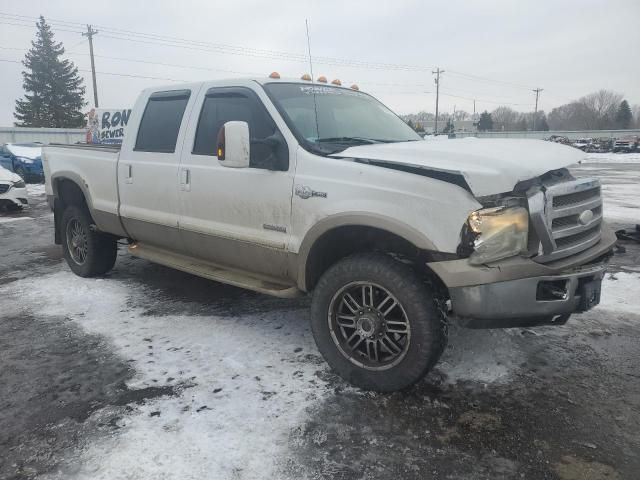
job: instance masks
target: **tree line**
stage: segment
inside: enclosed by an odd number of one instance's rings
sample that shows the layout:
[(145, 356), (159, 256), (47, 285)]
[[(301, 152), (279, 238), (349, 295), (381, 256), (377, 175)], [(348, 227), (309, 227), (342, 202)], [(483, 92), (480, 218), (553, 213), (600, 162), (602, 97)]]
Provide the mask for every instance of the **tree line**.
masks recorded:
[[(622, 94), (603, 89), (553, 109), (548, 115), (544, 111), (532, 112), (519, 112), (507, 106), (500, 106), (490, 112), (486, 110), (479, 115), (474, 115), (462, 110), (458, 110), (453, 114), (444, 113), (438, 117), (439, 132), (447, 134), (449, 130), (453, 131), (453, 121), (472, 120), (479, 131), (537, 131), (560, 130), (587, 130), (640, 128), (640, 105), (630, 106), (628, 101), (624, 99)], [(403, 116), (406, 122), (418, 132), (424, 131), (424, 124), (434, 122), (435, 117), (432, 113), (423, 111), (416, 114), (410, 114)]]

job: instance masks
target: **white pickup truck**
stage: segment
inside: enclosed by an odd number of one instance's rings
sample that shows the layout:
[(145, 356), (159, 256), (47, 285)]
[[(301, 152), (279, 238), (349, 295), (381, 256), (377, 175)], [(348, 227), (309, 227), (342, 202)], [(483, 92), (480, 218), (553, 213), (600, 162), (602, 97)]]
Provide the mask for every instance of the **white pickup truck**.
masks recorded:
[(470, 327), (502, 327), (564, 323), (572, 313), (588, 310), (599, 302), (601, 280), (616, 237), (603, 222), (600, 183), (593, 179), (574, 179), (565, 167), (581, 159), (583, 154), (569, 147), (542, 141), (476, 139), (425, 141), (384, 105), (356, 88), (292, 79), (270, 78), (203, 82), (144, 90), (135, 104), (122, 146), (51, 146), (44, 149), (47, 197), (55, 213), (55, 241), (63, 246), (69, 267), (80, 276), (102, 275), (114, 266), (118, 239), (128, 239), (130, 254), (203, 277), (276, 296), (289, 297), (312, 291), (311, 326), (318, 348), (334, 370), (358, 387), (391, 392), (417, 382), (438, 360), (446, 344), (447, 324), (453, 318)]

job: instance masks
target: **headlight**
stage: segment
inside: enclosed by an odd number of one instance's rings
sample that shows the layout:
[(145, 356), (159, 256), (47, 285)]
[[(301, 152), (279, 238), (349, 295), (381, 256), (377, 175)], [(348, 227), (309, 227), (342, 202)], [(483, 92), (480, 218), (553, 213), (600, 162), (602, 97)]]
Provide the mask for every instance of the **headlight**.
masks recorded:
[(18, 180), (20, 181), (13, 182), (13, 187), (18, 188), (25, 188), (26, 186), (24, 180)]
[(493, 207), (479, 210), (471, 213), (468, 219), (468, 228), (476, 235), (473, 244), (473, 251), (469, 258), (470, 263), (476, 265), (499, 260), (527, 252), (528, 236), (528, 213), (526, 209), (521, 207)]
[(29, 158), (25, 157), (17, 157), (18, 160), (26, 164), (32, 164), (34, 163), (34, 159)]

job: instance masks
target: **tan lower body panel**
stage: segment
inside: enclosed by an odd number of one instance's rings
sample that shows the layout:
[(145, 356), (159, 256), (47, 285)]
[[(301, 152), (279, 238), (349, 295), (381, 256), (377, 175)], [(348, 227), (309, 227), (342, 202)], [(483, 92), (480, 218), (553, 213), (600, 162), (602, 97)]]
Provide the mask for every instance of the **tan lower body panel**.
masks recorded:
[(195, 258), (179, 254), (156, 247), (139, 243), (135, 243), (129, 246), (129, 252), (133, 255), (172, 268), (216, 281), (265, 294), (283, 298), (292, 298), (303, 294), (294, 284), (289, 284), (261, 275), (228, 268)]

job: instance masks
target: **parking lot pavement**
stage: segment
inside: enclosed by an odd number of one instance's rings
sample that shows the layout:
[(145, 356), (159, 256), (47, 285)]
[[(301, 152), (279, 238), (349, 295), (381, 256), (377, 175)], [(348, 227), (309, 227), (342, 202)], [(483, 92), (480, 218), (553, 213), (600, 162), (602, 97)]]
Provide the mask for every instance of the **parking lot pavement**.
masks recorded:
[[(640, 466), (640, 247), (628, 242), (613, 260), (603, 287), (603, 304), (587, 314), (573, 317), (564, 327), (476, 331), (452, 326), (449, 345), (439, 365), (423, 382), (408, 391), (386, 395), (357, 391), (331, 373), (315, 348), (308, 324), (308, 299), (290, 301), (266, 297), (177, 272), (120, 253), (115, 269), (102, 279), (82, 279), (71, 274), (53, 240), (52, 218), (40, 187), (31, 188), (32, 209), (16, 214), (0, 216), (0, 443), (0, 478), (47, 478), (386, 479), (635, 479)], [(638, 192), (640, 165), (589, 162), (574, 169), (577, 175), (598, 175), (603, 181), (608, 211), (617, 229), (640, 223)]]

